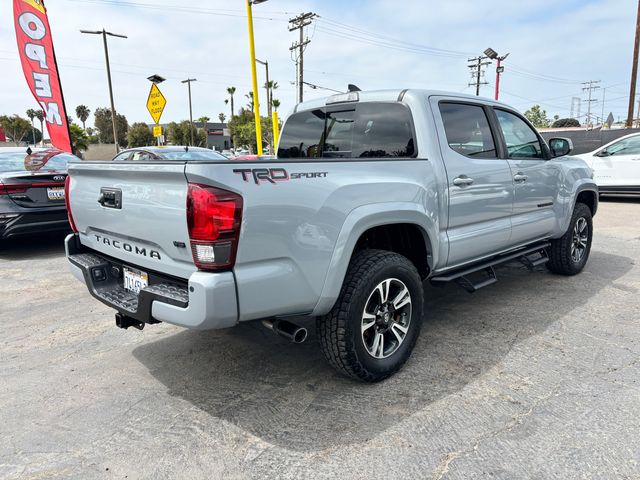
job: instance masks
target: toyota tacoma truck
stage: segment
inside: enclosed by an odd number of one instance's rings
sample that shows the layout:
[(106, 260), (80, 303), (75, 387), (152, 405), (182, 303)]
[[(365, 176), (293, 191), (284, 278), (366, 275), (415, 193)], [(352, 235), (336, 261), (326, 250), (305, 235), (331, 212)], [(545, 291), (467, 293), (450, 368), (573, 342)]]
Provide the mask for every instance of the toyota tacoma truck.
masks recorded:
[(554, 137), (547, 144), (522, 114), (502, 103), (460, 94), (410, 89), (363, 92), (355, 91), (298, 104), (285, 121), (275, 160), (258, 161), (173, 155), (174, 161), (146, 161), (78, 162), (70, 165), (65, 194), (74, 233), (65, 238), (70, 269), (96, 299), (116, 309), (116, 324), (123, 328), (165, 322), (193, 329), (221, 329), (256, 320), (295, 342), (305, 340), (304, 317), (315, 320), (318, 341), (329, 363), (344, 374), (363, 381), (380, 381), (397, 371), (407, 360), (417, 340), (423, 318), (423, 281), (438, 285), (453, 281), (470, 292), (496, 282), (495, 265), (518, 260), (531, 269), (544, 263), (554, 274), (571, 275), (581, 272), (589, 256), (598, 196), (590, 168), (581, 160), (568, 157), (572, 146), (569, 140)]

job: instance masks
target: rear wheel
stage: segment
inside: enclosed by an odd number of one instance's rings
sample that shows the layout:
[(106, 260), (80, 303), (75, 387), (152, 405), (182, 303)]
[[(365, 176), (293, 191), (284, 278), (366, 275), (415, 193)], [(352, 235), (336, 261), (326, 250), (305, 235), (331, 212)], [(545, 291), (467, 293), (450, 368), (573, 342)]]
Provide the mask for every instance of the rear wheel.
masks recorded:
[(377, 250), (365, 250), (355, 254), (350, 264), (340, 296), (331, 312), (317, 320), (317, 328), (320, 344), (324, 354), (333, 367), (350, 377), (369, 382), (383, 380), (401, 368), (411, 354), (419, 333), (422, 320), (423, 302), (423, 292), (421, 280), (415, 267), (406, 257), (392, 252)]
[(593, 234), (592, 217), (591, 211), (587, 205), (581, 203), (577, 203), (573, 212), (569, 227), (565, 233), (561, 238), (551, 241), (551, 245), (548, 250), (549, 256), (549, 260), (547, 263), (549, 270), (555, 273), (565, 275), (574, 275), (582, 271), (588, 259), (590, 252)]

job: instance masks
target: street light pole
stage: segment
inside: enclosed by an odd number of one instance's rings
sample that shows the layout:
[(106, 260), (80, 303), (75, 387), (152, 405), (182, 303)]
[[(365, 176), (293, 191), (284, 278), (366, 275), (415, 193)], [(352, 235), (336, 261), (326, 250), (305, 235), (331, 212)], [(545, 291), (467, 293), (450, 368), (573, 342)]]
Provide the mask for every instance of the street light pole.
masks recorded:
[(189, 78), (187, 79), (182, 81), (182, 83), (187, 83), (188, 87), (189, 106), (190, 120), (190, 132), (191, 146), (195, 145), (194, 144), (193, 120), (192, 113), (192, 107), (191, 86), (191, 82), (197, 81), (197, 79), (193, 78)]
[(254, 112), (255, 126), (256, 134), (257, 152), (258, 156), (263, 154), (262, 143), (262, 134), (261, 130), (259, 106), (257, 77), (255, 49), (253, 25), (252, 8), (252, 4), (257, 4), (262, 3), (267, 0), (246, 0), (246, 4), (248, 21), (248, 28), (251, 66)]
[(119, 151), (119, 148), (117, 138), (116, 113), (114, 103), (112, 84), (109, 58), (107, 41), (106, 37), (107, 35), (120, 38), (128, 38), (127, 36), (108, 32), (104, 28), (100, 31), (79, 30), (81, 33), (86, 34), (102, 35), (104, 48), (105, 57), (109, 91), (110, 98), (112, 122), (115, 149), (116, 155)]
[(501, 62), (505, 60), (509, 55), (508, 53), (502, 56), (498, 56), (497, 52), (491, 48), (487, 48), (484, 52), (485, 55), (492, 60), (496, 60), (497, 62), (496, 72), (495, 93), (494, 99), (497, 101), (499, 97), (499, 92), (500, 74), (504, 71), (504, 67), (501, 66)]
[(261, 64), (265, 66), (266, 72), (266, 82), (265, 86), (267, 94), (267, 106), (268, 116), (271, 116), (271, 111), (272, 107), (271, 102), (271, 96), (269, 82), (269, 70), (268, 61), (264, 61), (264, 62), (256, 58), (256, 62)]

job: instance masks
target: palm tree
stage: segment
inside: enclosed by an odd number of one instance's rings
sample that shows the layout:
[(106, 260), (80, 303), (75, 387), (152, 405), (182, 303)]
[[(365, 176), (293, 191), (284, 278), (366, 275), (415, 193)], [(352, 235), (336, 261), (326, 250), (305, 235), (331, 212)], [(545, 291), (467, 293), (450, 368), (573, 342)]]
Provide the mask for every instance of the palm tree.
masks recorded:
[(278, 108), (279, 108), (281, 103), (280, 102), (278, 99), (273, 99), (271, 103), (275, 111), (277, 112)]
[(36, 118), (40, 121), (42, 137), (41, 144), (44, 145), (44, 132), (43, 127), (44, 117), (45, 119), (44, 111), (40, 110), (36, 110), (35, 113), (35, 118)]
[(36, 116), (36, 111), (33, 109), (28, 109), (26, 112), (27, 117), (30, 119), (32, 127), (33, 142), (34, 146), (36, 142), (35, 137), (34, 119)]
[(254, 111), (254, 99), (253, 92), (250, 92), (244, 96), (248, 99), (249, 99), (249, 104), (248, 102), (247, 106), (251, 113), (255, 112)]
[(202, 123), (202, 127), (205, 131), (207, 127), (207, 124), (210, 120), (210, 118), (206, 116), (203, 116), (197, 119), (198, 122)]
[(226, 116), (223, 112), (219, 113), (218, 117), (220, 121), (220, 122), (224, 124), (226, 117)]
[(78, 105), (75, 110), (77, 116), (80, 121), (82, 122), (83, 128), (86, 132), (86, 128), (85, 123), (88, 118), (90, 114), (90, 110), (87, 106), (83, 105)]
[(227, 92), (230, 96), (231, 112), (231, 116), (230, 118), (232, 119), (234, 115), (234, 95), (236, 91), (236, 87), (231, 86), (233, 87), (227, 87)]
[(277, 81), (270, 80), (269, 82), (265, 82), (265, 87), (267, 90), (267, 97), (268, 115), (271, 116), (271, 111), (273, 96), (273, 90), (279, 88)]

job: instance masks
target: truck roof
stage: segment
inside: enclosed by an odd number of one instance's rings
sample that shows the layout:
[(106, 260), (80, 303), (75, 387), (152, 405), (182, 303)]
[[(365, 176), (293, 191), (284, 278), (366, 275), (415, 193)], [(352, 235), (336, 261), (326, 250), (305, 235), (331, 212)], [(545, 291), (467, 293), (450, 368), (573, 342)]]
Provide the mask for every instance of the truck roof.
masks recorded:
[[(489, 98), (472, 95), (456, 92), (426, 89), (387, 89), (383, 90), (357, 91), (358, 97), (358, 102), (372, 102), (370, 101), (392, 102), (399, 101), (401, 97), (407, 94), (417, 94), (427, 96), (451, 96), (476, 101), (480, 101), (497, 105), (507, 106), (507, 105)], [(293, 113), (300, 111), (323, 107), (327, 104), (327, 101), (333, 97), (339, 98), (341, 96), (347, 96), (349, 92), (342, 93), (326, 97), (317, 98), (297, 104), (293, 109)]]

